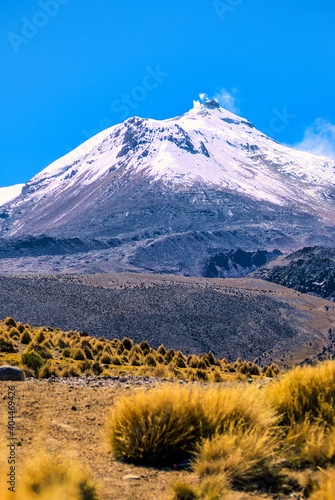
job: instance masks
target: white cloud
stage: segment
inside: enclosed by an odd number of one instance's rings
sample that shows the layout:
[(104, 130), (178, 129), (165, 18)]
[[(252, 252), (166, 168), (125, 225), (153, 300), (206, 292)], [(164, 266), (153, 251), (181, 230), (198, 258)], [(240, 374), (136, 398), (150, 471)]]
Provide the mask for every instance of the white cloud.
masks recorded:
[(227, 89), (223, 88), (212, 97), (217, 100), (222, 107), (233, 113), (238, 114), (240, 111), (237, 104), (237, 100), (236, 96), (237, 92), (237, 89), (233, 89), (229, 92)]
[(317, 155), (331, 157), (329, 158), (335, 159), (335, 125), (327, 121), (322, 118), (318, 118), (315, 122), (306, 129), (304, 135), (302, 142), (295, 145), (295, 148), (301, 150), (313, 153)]

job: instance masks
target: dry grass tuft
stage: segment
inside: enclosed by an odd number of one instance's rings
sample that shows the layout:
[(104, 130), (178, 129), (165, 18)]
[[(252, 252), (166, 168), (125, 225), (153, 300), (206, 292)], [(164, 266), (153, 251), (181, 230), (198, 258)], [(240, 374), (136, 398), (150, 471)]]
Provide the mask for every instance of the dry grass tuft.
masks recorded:
[(109, 436), (113, 452), (117, 459), (135, 463), (156, 464), (168, 463), (170, 465), (188, 455), (194, 450), (197, 443), (203, 435), (203, 423), (206, 419), (199, 391), (181, 387), (177, 391), (165, 386), (165, 388), (139, 392), (130, 397), (123, 398), (116, 405), (110, 416), (108, 423)]
[(288, 425), (292, 422), (298, 423), (304, 422), (307, 417), (313, 423), (325, 423), (329, 425), (335, 425), (335, 361), (326, 361), (314, 367), (308, 366), (295, 368), (286, 375), (280, 380), (275, 382), (268, 387), (266, 391), (270, 401), (274, 407), (282, 416), (282, 423)]
[(317, 482), (316, 491), (311, 495), (311, 500), (334, 500), (335, 496), (335, 469), (333, 468), (320, 472)]
[(277, 423), (277, 417), (275, 412), (267, 403), (263, 393), (257, 388), (251, 385), (246, 386), (241, 384), (230, 386), (225, 386), (221, 387), (213, 386), (203, 391), (203, 403), (207, 411), (209, 430), (209, 434), (221, 433), (232, 424), (241, 425), (247, 427), (251, 427), (255, 426), (261, 429), (267, 429)]
[(20, 338), (20, 342), (23, 344), (28, 345), (32, 340), (32, 338), (29, 331), (25, 329), (22, 333)]
[(25, 474), (23, 480), (24, 488), (32, 497), (37, 498), (43, 494), (47, 499), (47, 494), (52, 494), (55, 489), (60, 491), (64, 490), (68, 494), (70, 498), (81, 500), (97, 500), (96, 486), (91, 481), (86, 474), (79, 470), (72, 464), (67, 463), (57, 456), (43, 455), (36, 458), (26, 465)]
[(38, 454), (37, 457), (24, 464), (24, 471), (16, 487), (15, 493), (8, 491), (7, 487), (3, 484), (0, 485), (0, 498), (3, 500), (9, 500), (15, 497), (18, 500), (98, 500), (97, 491), (97, 487), (91, 480), (86, 473), (80, 470), (72, 463), (66, 461), (57, 456), (46, 454)]
[(17, 327), (17, 324), (15, 320), (11, 317), (7, 317), (4, 322), (6, 326)]
[(302, 423), (292, 424), (287, 434), (285, 442), (287, 446), (286, 453), (286, 458), (292, 466), (299, 467), (313, 466), (316, 467), (324, 467), (335, 463), (335, 427), (329, 428), (325, 425), (311, 423), (308, 418)]
[(174, 484), (172, 488), (173, 490), (173, 496), (172, 500), (198, 500), (199, 496), (197, 492), (193, 487), (182, 481), (179, 481)]
[(229, 483), (235, 488), (248, 489), (254, 489), (265, 482), (273, 486), (278, 479), (280, 469), (278, 459), (279, 439), (274, 434), (273, 429), (262, 430), (255, 427), (245, 430), (241, 426), (231, 425), (226, 429), (225, 433), (206, 440), (202, 444), (199, 453), (194, 465), (194, 470), (202, 477), (210, 476), (225, 475)]
[(222, 433), (233, 424), (239, 425), (247, 428), (257, 426), (261, 431), (265, 431), (276, 422), (276, 416), (271, 408), (267, 408), (265, 403), (259, 396), (259, 391), (250, 387), (246, 388), (236, 386), (218, 388), (186, 387), (174, 388), (168, 387), (138, 392), (131, 397), (124, 398), (117, 403), (108, 422), (110, 440), (114, 454), (118, 459), (137, 463), (171, 463), (189, 455), (194, 451), (196, 446), (203, 438), (210, 437), (217, 433)]
[(18, 351), (14, 344), (12, 339), (10, 339), (7, 333), (4, 333), (0, 335), (0, 352), (7, 353), (14, 353), (18, 352)]

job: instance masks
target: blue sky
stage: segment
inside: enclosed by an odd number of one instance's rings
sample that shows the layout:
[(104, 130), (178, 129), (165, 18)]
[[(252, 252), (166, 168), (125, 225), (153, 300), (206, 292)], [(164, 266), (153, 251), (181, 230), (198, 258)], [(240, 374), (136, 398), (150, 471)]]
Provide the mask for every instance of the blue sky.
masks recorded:
[(202, 0), (17, 0), (13, 2), (6, 0), (0, 3), (0, 57), (2, 73), (0, 81), (0, 187), (27, 181), (53, 161), (65, 154), (96, 133), (133, 115), (162, 119), (179, 115), (189, 110), (200, 92), (217, 97), (224, 106), (247, 118), (278, 141), (321, 153), (335, 156), (335, 28), (335, 4), (333, 0)]

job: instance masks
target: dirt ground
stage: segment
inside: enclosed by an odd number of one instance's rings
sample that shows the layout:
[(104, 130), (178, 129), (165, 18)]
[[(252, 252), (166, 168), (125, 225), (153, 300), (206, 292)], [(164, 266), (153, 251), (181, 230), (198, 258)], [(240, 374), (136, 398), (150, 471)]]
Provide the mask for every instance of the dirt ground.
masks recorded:
[[(174, 470), (171, 463), (171, 469), (157, 469), (149, 467), (140, 467), (116, 461), (110, 452), (106, 429), (106, 418), (116, 399), (125, 395), (130, 395), (133, 388), (128, 385), (100, 386), (76, 386), (75, 383), (66, 385), (58, 381), (52, 382), (44, 380), (28, 380), (23, 382), (0, 382), (1, 430), (1, 445), (5, 437), (8, 417), (7, 410), (8, 386), (15, 386), (16, 398), (16, 442), (21, 442), (22, 446), (16, 446), (17, 462), (17, 479), (19, 483), (24, 461), (44, 451), (65, 456), (88, 471), (93, 479), (99, 484), (99, 500), (165, 500), (171, 498), (171, 486), (173, 482), (183, 479), (192, 485), (198, 481), (194, 473), (183, 470)], [(235, 500), (285, 498), (289, 497), (235, 492), (228, 499)]]

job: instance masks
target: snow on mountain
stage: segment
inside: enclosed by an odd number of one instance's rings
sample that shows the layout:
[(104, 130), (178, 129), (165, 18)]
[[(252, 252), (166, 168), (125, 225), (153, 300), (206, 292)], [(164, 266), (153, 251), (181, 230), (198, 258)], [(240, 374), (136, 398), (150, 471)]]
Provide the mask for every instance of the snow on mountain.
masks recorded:
[(102, 132), (52, 164), (36, 176), (28, 184), (24, 194), (33, 194), (36, 200), (45, 197), (50, 193), (54, 194), (91, 184), (114, 169), (116, 170), (126, 162), (126, 171), (134, 174), (142, 172), (154, 179), (188, 186), (198, 183), (203, 183), (281, 205), (290, 202), (298, 202), (306, 205), (315, 204), (315, 198), (327, 195), (324, 189), (335, 184), (335, 161), (295, 150), (279, 144), (255, 129), (253, 124), (220, 107), (214, 100), (203, 104), (195, 101), (193, 109), (181, 117), (161, 121), (149, 119), (132, 118), (121, 124), (112, 127)]
[[(256, 129), (252, 123), (220, 107), (216, 101), (209, 100), (203, 103), (195, 101), (192, 109), (181, 116), (165, 120), (144, 119), (133, 117), (100, 133), (49, 166), (29, 181), (23, 188), (21, 194), (4, 205), (5, 216), (0, 216), (0, 234), (7, 237), (24, 237), (28, 235), (47, 235), (58, 238), (94, 238), (121, 250), (114, 250), (113, 258), (119, 267), (128, 269), (130, 264), (147, 269), (155, 262), (163, 262), (162, 268), (178, 273), (191, 268), (196, 253), (199, 264), (204, 255), (210, 255), (214, 263), (220, 261), (215, 252), (240, 248), (246, 251), (262, 249), (294, 250), (306, 244), (335, 245), (335, 161), (292, 149), (278, 143)], [(188, 262), (184, 251), (185, 245), (192, 247)]]
[(0, 207), (5, 204), (9, 202), (20, 195), (22, 191), (24, 184), (17, 184), (17, 185), (6, 187), (0, 188)]

